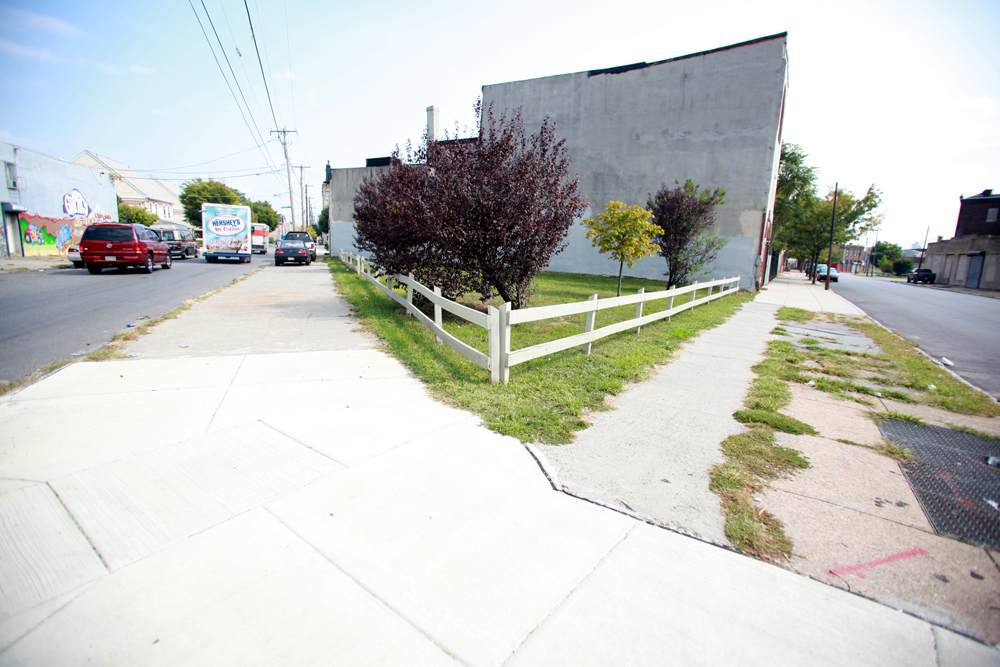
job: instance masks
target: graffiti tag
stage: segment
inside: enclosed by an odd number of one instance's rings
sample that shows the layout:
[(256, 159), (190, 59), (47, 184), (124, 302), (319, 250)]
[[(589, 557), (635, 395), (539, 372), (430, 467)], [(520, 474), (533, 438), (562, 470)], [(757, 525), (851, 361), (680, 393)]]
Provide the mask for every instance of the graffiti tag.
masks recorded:
[(84, 196), (78, 189), (74, 189), (71, 193), (64, 195), (63, 199), (64, 209), (65, 213), (72, 218), (91, 218), (92, 211)]

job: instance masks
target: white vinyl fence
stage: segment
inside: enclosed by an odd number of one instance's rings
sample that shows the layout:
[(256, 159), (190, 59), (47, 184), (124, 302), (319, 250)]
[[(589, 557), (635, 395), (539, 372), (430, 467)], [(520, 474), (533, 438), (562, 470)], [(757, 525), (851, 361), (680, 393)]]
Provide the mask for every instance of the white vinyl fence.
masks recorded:
[[(341, 250), (339, 254), (341, 260), (395, 301), (435, 333), (437, 342), (446, 344), (461, 355), (489, 372), (491, 382), (508, 382), (510, 368), (533, 359), (578, 346), (590, 355), (592, 342), (616, 333), (632, 329), (638, 334), (642, 326), (671, 316), (738, 291), (740, 276), (647, 293), (642, 289), (633, 295), (600, 299), (596, 293), (587, 301), (512, 310), (509, 301), (498, 308), (488, 306), (486, 314), (442, 297), (439, 287), (430, 289), (408, 276), (397, 274), (386, 277), (408, 287), (405, 298), (377, 280), (380, 273), (365, 257)], [(585, 330), (579, 334), (511, 351), (511, 327), (517, 324), (567, 316), (586, 313)], [(443, 329), (441, 317), (444, 310), (487, 330), (488, 351), (484, 353), (468, 345)], [(597, 311), (635, 304), (635, 317), (595, 329)], [(411, 303), (414, 290), (418, 292), (434, 304), (434, 320), (430, 318)], [(643, 304), (667, 298), (667, 309), (643, 316)], [(708, 288), (708, 295), (696, 299), (696, 290)]]

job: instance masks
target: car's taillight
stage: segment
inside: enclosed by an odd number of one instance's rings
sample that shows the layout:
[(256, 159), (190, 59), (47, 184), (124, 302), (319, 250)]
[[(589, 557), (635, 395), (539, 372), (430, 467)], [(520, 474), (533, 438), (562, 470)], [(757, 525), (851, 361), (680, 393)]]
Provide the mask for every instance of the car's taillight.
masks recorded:
[(139, 243), (136, 243), (134, 247), (134, 252), (138, 254), (139, 252), (140, 254), (142, 249)]
[(300, 250), (299, 249), (298, 254), (306, 254), (307, 251), (305, 250)]

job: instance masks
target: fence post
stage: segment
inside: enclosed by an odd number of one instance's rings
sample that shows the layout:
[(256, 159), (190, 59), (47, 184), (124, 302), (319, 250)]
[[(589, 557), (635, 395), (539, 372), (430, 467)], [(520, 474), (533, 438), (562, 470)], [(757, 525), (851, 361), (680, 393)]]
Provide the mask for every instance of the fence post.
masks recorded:
[[(413, 308), (412, 299), (413, 301), (413, 289), (411, 284), (408, 284), (406, 297), (407, 303), (406, 314), (408, 317), (412, 317), (411, 309)], [(411, 271), (408, 275), (408, 277), (411, 281), (415, 278)]]
[(697, 290), (698, 281), (695, 281), (692, 286), (693, 288), (691, 293), (691, 297), (690, 301), (692, 305), (691, 304), (691, 309), (694, 310)]
[[(442, 309), (436, 302), (434, 305), (434, 319), (435, 323), (438, 327), (443, 329), (442, 316)], [(433, 288), (436, 296), (442, 296), (440, 287), (436, 286)], [(441, 338), (436, 335), (435, 338), (435, 342), (440, 345), (443, 342)]]
[(495, 384), (499, 382), (501, 377), (500, 346), (500, 317), (497, 309), (492, 306), (487, 306), (487, 313), (488, 319), (487, 323), (489, 371), (491, 384)]
[[(643, 302), (641, 299), (636, 305), (635, 318), (638, 319), (642, 316), (643, 308)], [(642, 327), (638, 326), (634, 330), (635, 334), (639, 334)], [(643, 295), (645, 291), (643, 287), (638, 290), (638, 294)]]
[(510, 302), (504, 302), (499, 308), (499, 333), (500, 337), (499, 352), (500, 374), (501, 382), (505, 384), (509, 383), (509, 358), (511, 343), (511, 329), (509, 323), (509, 317), (511, 310), (511, 306)]
[[(673, 307), (674, 297), (672, 294), (668, 299), (668, 305), (667, 310), (670, 311)], [(672, 315), (668, 315), (667, 321), (670, 322), (672, 318)], [(670, 291), (675, 291), (675, 288), (671, 286)]]
[[(587, 313), (586, 320), (586, 327), (585, 331), (589, 333), (594, 330), (596, 321), (596, 302), (598, 298), (598, 294), (594, 294), (589, 297), (589, 301), (594, 301), (594, 308)], [(584, 354), (589, 355), (591, 354), (592, 343), (588, 342), (582, 346)]]

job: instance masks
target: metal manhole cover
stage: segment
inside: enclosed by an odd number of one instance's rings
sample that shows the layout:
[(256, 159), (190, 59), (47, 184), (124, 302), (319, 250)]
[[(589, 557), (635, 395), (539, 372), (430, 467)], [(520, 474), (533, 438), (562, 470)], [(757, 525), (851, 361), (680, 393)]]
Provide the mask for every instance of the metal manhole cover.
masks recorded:
[(913, 461), (900, 463), (901, 468), (936, 533), (953, 536), (976, 545), (1000, 549), (1000, 469), (988, 465), (986, 461), (990, 456), (1000, 458), (1000, 441), (989, 439), (934, 426), (922, 426), (903, 420), (885, 419), (878, 422), (882, 433), (889, 441), (912, 448), (915, 456)]

